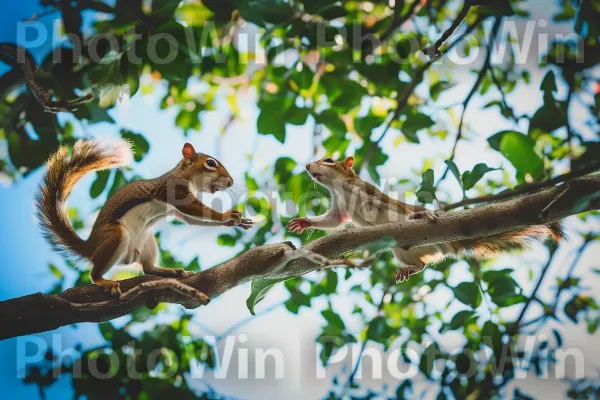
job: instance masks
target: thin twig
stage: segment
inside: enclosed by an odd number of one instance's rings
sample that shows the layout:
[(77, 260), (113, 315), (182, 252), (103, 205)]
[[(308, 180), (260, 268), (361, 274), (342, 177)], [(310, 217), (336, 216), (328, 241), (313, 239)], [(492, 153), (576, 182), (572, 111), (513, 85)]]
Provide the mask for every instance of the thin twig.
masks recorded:
[(26, 85), (39, 103), (43, 106), (46, 111), (54, 113), (64, 111), (68, 112), (74, 111), (81, 105), (95, 99), (92, 93), (70, 100), (63, 100), (53, 101), (54, 94), (53, 90), (42, 87), (36, 80), (35, 74), (39, 68), (35, 63), (32, 56), (24, 49), (15, 45), (7, 43), (0, 43), (0, 59), (6, 63), (14, 67), (20, 67), (24, 74)]
[[(491, 66), (491, 56), (493, 48), (501, 22), (501, 18), (497, 18), (491, 31), (486, 54), (483, 64), (471, 89), (462, 104), (463, 106), (458, 127), (457, 135), (453, 146), (449, 160), (452, 161), (455, 157), (458, 144), (463, 135), (464, 120), (468, 105), (479, 88), (488, 70)], [(438, 184), (444, 180), (448, 173), (450, 168), (446, 165), (446, 169), (437, 183)]]
[[(343, 391), (344, 392), (352, 385), (355, 376), (358, 370), (361, 360), (363, 354), (366, 348), (367, 342), (368, 344), (368, 339), (365, 339), (362, 343), (356, 361), (355, 365), (354, 365), (351, 373), (348, 378), (344, 386)], [(391, 287), (389, 286), (384, 289), (381, 299), (377, 307), (376, 314), (376, 318), (384, 307), (385, 301)], [(373, 320), (371, 320), (366, 327), (367, 331), (369, 329), (370, 325)]]
[(494, 195), (489, 195), (476, 198), (464, 199), (455, 203), (447, 205), (443, 208), (446, 211), (468, 205), (496, 202), (502, 200), (514, 197), (521, 194), (534, 192), (540, 189), (547, 188), (566, 181), (598, 171), (600, 168), (600, 161), (595, 161), (584, 166), (573, 170), (571, 172), (561, 175), (555, 177), (542, 182), (535, 182), (521, 185)]
[(557, 248), (555, 245), (550, 248), (550, 253), (547, 262), (543, 268), (541, 273), (533, 290), (531, 294), (528, 298), (520, 313), (515, 322), (512, 326), (507, 332), (512, 335), (517, 334), (521, 326), (520, 325), (528, 310), (528, 309), (540, 288), (543, 281), (551, 265), (555, 255)]
[(338, 266), (345, 266), (349, 268), (364, 269), (370, 266), (378, 257), (378, 253), (377, 253), (370, 257), (366, 258), (360, 263), (356, 264), (348, 258), (330, 259), (321, 255), (304, 248), (300, 248), (298, 249), (288, 251), (286, 255), (287, 261), (303, 258), (320, 265), (319, 269)]
[(257, 317), (263, 315), (267, 314), (282, 306), (286, 302), (279, 302), (268, 307), (258, 312), (253, 315), (249, 315), (245, 318), (239, 321), (227, 329), (222, 333), (216, 337), (216, 341), (218, 342), (230, 335), (234, 332), (238, 330), (242, 327), (251, 322), (256, 320)]
[[(393, 13), (392, 20), (389, 27), (380, 35), (379, 40), (375, 41), (372, 48), (365, 53), (372, 54), (393, 34), (395, 30), (399, 28), (418, 12), (417, 8), (421, 4), (421, 0), (415, 0), (411, 5), (407, 12), (401, 16), (399, 14), (401, 10), (397, 7), (400, 2), (396, 1), (393, 8)], [(422, 5), (426, 7), (426, 4)]]
[[(567, 272), (564, 282), (568, 282), (572, 275), (584, 252), (589, 245), (594, 242), (593, 237), (595, 236), (590, 234), (585, 237), (583, 243), (578, 250), (576, 255)], [(559, 285), (558, 289), (554, 298), (554, 302), (552, 306), (552, 314), (555, 314), (562, 292), (566, 289), (566, 285), (562, 284), (563, 285)]]
[(569, 155), (571, 155), (573, 151), (572, 140), (574, 135), (572, 127), (569, 118), (569, 110), (574, 92), (573, 85), (569, 82), (568, 94), (565, 103), (565, 110), (564, 114), (567, 133), (567, 144), (569, 148)]
[[(521, 328), (535, 324), (544, 320), (550, 317), (556, 317), (556, 312), (560, 297), (562, 293), (567, 287), (568, 285), (560, 284), (554, 297), (554, 302), (549, 311), (529, 321), (519, 323), (519, 327)], [(576, 255), (571, 264), (566, 275), (564, 282), (568, 282), (571, 277), (583, 254), (588, 245), (592, 243), (594, 235), (590, 235), (585, 236), (584, 242), (579, 248)], [(545, 303), (541, 303), (542, 305)]]
[(498, 79), (495, 74), (494, 69), (492, 66), (489, 70), (491, 79), (494, 84), (501, 95), (501, 100), (504, 107), (510, 110), (511, 110), (511, 118), (517, 125), (519, 122), (519, 118), (516, 116), (514, 114), (513, 108), (509, 106), (505, 92), (504, 92)]
[(422, 52), (427, 55), (433, 60), (438, 58), (441, 56), (440, 47), (445, 43), (461, 24), (466, 17), (472, 6), (471, 0), (465, 0), (462, 7), (457, 16), (450, 27), (446, 30), (434, 44), (423, 49)]
[[(434, 63), (437, 59), (442, 56), (453, 48), (458, 44), (476, 28), (483, 19), (479, 17), (473, 24), (468, 27), (464, 33), (460, 36), (446, 48), (445, 52), (441, 53), (435, 59), (431, 59), (415, 71), (414, 76), (409, 85), (398, 99), (396, 107), (393, 112), (390, 113), (391, 116), (382, 133), (378, 139), (373, 141), (361, 164), (361, 169), (366, 165), (367, 165), (381, 141), (385, 138), (394, 121), (401, 115), (401, 113), (408, 103), (409, 98), (413, 93), (419, 83), (423, 80), (424, 74)], [(400, 85), (404, 84), (400, 81)]]

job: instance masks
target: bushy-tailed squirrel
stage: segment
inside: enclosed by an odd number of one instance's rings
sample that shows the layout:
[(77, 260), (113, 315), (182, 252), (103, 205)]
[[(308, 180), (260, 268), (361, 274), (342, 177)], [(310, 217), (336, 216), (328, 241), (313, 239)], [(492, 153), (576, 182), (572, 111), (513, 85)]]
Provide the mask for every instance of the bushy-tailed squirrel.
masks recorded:
[(187, 276), (191, 273), (182, 269), (170, 269), (157, 266), (159, 256), (157, 243), (150, 228), (158, 219), (171, 215), (193, 225), (217, 225), (236, 226), (247, 229), (254, 223), (244, 218), (238, 209), (220, 213), (203, 204), (197, 197), (198, 192), (214, 192), (224, 190), (233, 185), (233, 180), (224, 166), (214, 158), (197, 152), (191, 144), (187, 143), (182, 148), (183, 158), (172, 170), (155, 179), (133, 181), (120, 188), (109, 198), (100, 211), (88, 239), (84, 240), (77, 235), (70, 224), (66, 211), (66, 200), (78, 180), (88, 173), (127, 165), (132, 158), (131, 147), (125, 139), (108, 142), (88, 140), (78, 140), (70, 155), (67, 147), (62, 147), (49, 158), (46, 171), (37, 196), (37, 215), (45, 235), (55, 249), (67, 255), (89, 260), (92, 264), (91, 279), (113, 295), (120, 294), (119, 282), (104, 279), (102, 275), (119, 262), (128, 264), (139, 260), (145, 274), (173, 277)]
[[(432, 221), (437, 220), (438, 216), (432, 212), (422, 207), (409, 205), (389, 197), (374, 186), (364, 181), (353, 171), (354, 157), (348, 157), (341, 161), (336, 161), (328, 156), (318, 161), (309, 163), (305, 167), (312, 179), (329, 190), (331, 197), (331, 206), (326, 214), (310, 218), (294, 218), (288, 224), (288, 230), (301, 234), (306, 228), (317, 228), (324, 229), (337, 227), (349, 220), (359, 226), (367, 226), (412, 219), (426, 218)], [(489, 258), (502, 252), (523, 248), (529, 239), (545, 240), (548, 236), (556, 243), (564, 237), (560, 223), (552, 223), (547, 225), (536, 225), (509, 232), (476, 239), (470, 239), (405, 249), (399, 247), (392, 249), (394, 255), (405, 268), (401, 268), (396, 275), (396, 282), (406, 281), (409, 276), (420, 272), (429, 264), (438, 262), (447, 256), (457, 256), (464, 253), (479, 259)]]

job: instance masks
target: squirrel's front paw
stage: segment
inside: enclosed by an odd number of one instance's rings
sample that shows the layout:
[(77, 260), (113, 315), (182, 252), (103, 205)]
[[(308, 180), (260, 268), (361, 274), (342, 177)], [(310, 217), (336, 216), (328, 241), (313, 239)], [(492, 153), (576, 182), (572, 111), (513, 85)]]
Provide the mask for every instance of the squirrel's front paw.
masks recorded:
[(422, 218), (424, 218), (431, 222), (436, 222), (439, 220), (439, 216), (433, 212), (428, 210), (426, 210), (422, 211), (414, 212), (408, 215), (408, 220), (424, 219)]
[(231, 210), (225, 213), (225, 225), (232, 224), (228, 226), (235, 226), (239, 225), (242, 221), (242, 213), (238, 210)]
[(311, 221), (307, 218), (293, 218), (287, 225), (287, 229), (291, 232), (300, 234), (306, 229), (312, 226), (312, 225)]
[(225, 226), (236, 226), (245, 230), (249, 229), (254, 225), (254, 221), (250, 219), (246, 218), (242, 218), (240, 222), (236, 224), (234, 220), (230, 220), (224, 223)]

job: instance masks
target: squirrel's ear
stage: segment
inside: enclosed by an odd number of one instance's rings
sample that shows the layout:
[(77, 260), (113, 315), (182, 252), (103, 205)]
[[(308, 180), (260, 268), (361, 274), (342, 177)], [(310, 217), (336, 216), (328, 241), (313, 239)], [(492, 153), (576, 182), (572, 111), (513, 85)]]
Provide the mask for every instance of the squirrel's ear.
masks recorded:
[(197, 158), (197, 154), (193, 146), (189, 143), (185, 143), (182, 150), (183, 158), (189, 163), (193, 162)]
[(354, 157), (350, 156), (346, 158), (343, 163), (346, 168), (352, 168), (354, 164), (355, 160)]

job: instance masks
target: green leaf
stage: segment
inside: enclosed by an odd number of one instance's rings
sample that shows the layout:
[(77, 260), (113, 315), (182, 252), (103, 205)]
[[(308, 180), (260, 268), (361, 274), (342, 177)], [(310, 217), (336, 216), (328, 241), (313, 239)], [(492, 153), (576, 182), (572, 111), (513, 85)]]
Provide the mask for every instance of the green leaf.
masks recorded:
[(251, 284), (251, 293), (246, 302), (247, 307), (252, 315), (256, 315), (255, 314), (254, 308), (266, 295), (276, 284), (286, 280), (288, 278), (284, 278), (280, 279), (267, 279), (253, 280)]
[(505, 276), (494, 280), (492, 284), (489, 286), (488, 291), (493, 302), (500, 307), (508, 307), (525, 301), (526, 299), (520, 292), (520, 288), (513, 278)]
[(366, 117), (356, 118), (354, 124), (355, 129), (358, 135), (365, 138), (369, 138), (373, 130), (374, 129), (380, 126), (384, 123), (385, 119), (384, 117), (373, 115), (366, 115)]
[(474, 311), (466, 310), (457, 312), (452, 319), (449, 324), (444, 324), (441, 330), (441, 333), (444, 333), (450, 330), (456, 330), (465, 327), (468, 323), (476, 314)]
[(287, 117), (286, 114), (286, 106), (280, 102), (272, 99), (263, 98), (259, 101), (258, 106), (261, 110), (257, 120), (257, 129), (260, 134), (267, 135), (273, 135), (276, 139), (282, 143), (284, 143), (286, 134), (285, 122)]
[[(368, 94), (367, 90), (357, 82), (349, 79), (345, 79), (334, 82), (329, 82), (324, 84), (333, 84), (339, 92), (333, 100), (332, 107), (340, 109), (341, 112), (346, 112), (360, 105), (362, 97)], [(320, 81), (323, 82), (323, 77)]]
[(558, 102), (551, 97), (545, 99), (545, 103), (537, 110), (531, 118), (528, 131), (529, 136), (535, 138), (539, 136), (539, 132), (545, 133), (546, 132), (550, 133), (561, 127), (565, 126), (567, 121), (565, 112), (559, 102)]
[(275, 163), (274, 174), (275, 180), (281, 185), (285, 184), (292, 178), (293, 174), (293, 170), (297, 164), (292, 158), (286, 157), (282, 157), (277, 159)]
[(297, 125), (303, 125), (306, 123), (308, 115), (310, 114), (310, 109), (306, 108), (299, 108), (294, 105), (288, 110), (286, 123)]
[(287, 309), (294, 314), (298, 314), (301, 306), (310, 307), (311, 303), (311, 297), (299, 291), (297, 291), (284, 304)]
[(59, 279), (62, 279), (63, 277), (63, 273), (53, 264), (49, 264), (49, 268), (53, 276)]
[(178, 22), (174, 21), (170, 21), (161, 25), (157, 28), (153, 30), (147, 41), (146, 46), (147, 53), (143, 54), (144, 59), (154, 70), (159, 72), (163, 78), (172, 83), (177, 82), (185, 83), (191, 67), (191, 61), (188, 54), (184, 54), (184, 46), (177, 44), (187, 43), (188, 37), (185, 32), (185, 27)]
[(498, 17), (505, 16), (511, 16), (515, 14), (515, 13), (509, 0), (498, 0), (491, 2), (488, 0), (474, 0), (473, 3), (478, 6), (477, 8), (479, 12), (483, 15), (489, 15)]
[(183, 109), (180, 110), (175, 119), (175, 123), (178, 127), (182, 128), (186, 136), (189, 130), (194, 130), (199, 131), (201, 127), (198, 110), (192, 111), (188, 111)]
[[(329, 139), (335, 138), (339, 140), (344, 140), (344, 137), (347, 131), (345, 123), (341, 120), (336, 112), (330, 109), (328, 109), (315, 116), (317, 122), (324, 125), (331, 131), (332, 135)], [(336, 148), (335, 151), (340, 151), (341, 154), (345, 152)]]
[(419, 369), (423, 374), (429, 378), (431, 378), (434, 366), (435, 366), (435, 362), (440, 356), (441, 351), (437, 343), (435, 342), (427, 347), (422, 353), (419, 365)]
[(454, 360), (457, 373), (461, 375), (467, 374), (475, 361), (473, 358), (473, 352), (467, 352), (463, 351), (454, 356)]
[(555, 72), (551, 70), (549, 71), (548, 71), (543, 80), (541, 84), (540, 89), (543, 93), (550, 94), (554, 92), (557, 92), (558, 90), (556, 83), (556, 78), (554, 73)]
[(430, 94), (431, 98), (435, 101), (437, 101), (441, 92), (448, 89), (452, 87), (452, 83), (451, 85), (448, 81), (437, 81), (430, 89)]
[(379, 175), (377, 171), (377, 167), (381, 166), (387, 161), (389, 157), (383, 152), (381, 147), (377, 146), (373, 147), (374, 143), (367, 140), (355, 153), (355, 157), (356, 161), (355, 165), (355, 169), (359, 170), (362, 166), (363, 161), (367, 155), (370, 155), (369, 162), (364, 166), (372, 179), (375, 181), (379, 180)]
[(237, 239), (235, 236), (228, 234), (220, 234), (217, 239), (217, 243), (222, 246), (229, 247), (234, 247), (236, 244)]
[(488, 138), (488, 142), (492, 148), (500, 152), (506, 157), (522, 176), (530, 174), (532, 178), (537, 179), (541, 178), (543, 174), (543, 160), (537, 154), (534, 148), (535, 142), (529, 137), (519, 132), (513, 131), (502, 131)]
[(453, 290), (456, 299), (465, 304), (475, 309), (481, 304), (482, 299), (482, 295), (478, 285), (474, 282), (463, 282), (456, 286)]
[(290, 3), (283, 0), (250, 0), (240, 2), (238, 10), (244, 20), (255, 24), (261, 27), (264, 27), (268, 24), (280, 24), (285, 22), (291, 20), (295, 12)]
[(111, 50), (95, 65), (90, 70), (88, 73), (88, 77), (91, 82), (100, 87), (113, 86), (118, 86), (125, 82), (121, 74), (120, 65), (121, 56), (118, 52)]
[(455, 163), (451, 160), (445, 160), (445, 162), (449, 170), (454, 176), (458, 182), (463, 192), (465, 191), (461, 178), (461, 176), (458, 168)]
[(573, 297), (570, 301), (565, 304), (564, 309), (565, 314), (575, 323), (578, 323), (577, 318), (579, 313), (591, 309), (597, 310), (598, 307), (594, 299), (586, 296), (577, 295)]
[(139, 134), (126, 130), (121, 130), (121, 136), (125, 139), (132, 143), (133, 147), (134, 159), (137, 162), (141, 161), (148, 152), (150, 147), (149, 143), (143, 135)]
[(96, 171), (96, 178), (92, 184), (90, 188), (90, 195), (93, 199), (99, 197), (104, 190), (108, 182), (111, 171), (109, 170)]
[(487, 173), (492, 171), (499, 170), (499, 168), (492, 168), (483, 163), (479, 163), (474, 167), (472, 171), (465, 171), (462, 176), (463, 187), (465, 191), (470, 189), (475, 186), (476, 183)]
[(152, 0), (152, 14), (160, 16), (166, 18), (171, 18), (178, 6), (181, 0)]
[(510, 278), (510, 274), (514, 271), (513, 270), (509, 268), (504, 268), (506, 269), (498, 270), (494, 270), (486, 271), (482, 274), (482, 278), (486, 283), (491, 284), (497, 279), (502, 278)]
[(415, 136), (416, 136), (417, 132), (423, 129), (429, 128), (434, 125), (434, 121), (428, 115), (421, 113), (417, 113), (413, 115), (408, 115), (406, 120), (402, 125), (402, 131), (403, 133), (407, 132)]
[(416, 193), (418, 200), (422, 203), (432, 203), (435, 198), (436, 198), (435, 194), (434, 181), (434, 171), (431, 169), (427, 169), (422, 175), (421, 187)]
[(487, 321), (484, 325), (481, 332), (482, 342), (493, 350), (493, 351), (497, 361), (502, 353), (503, 345), (502, 338), (502, 334), (499, 328), (495, 323), (491, 321)]

